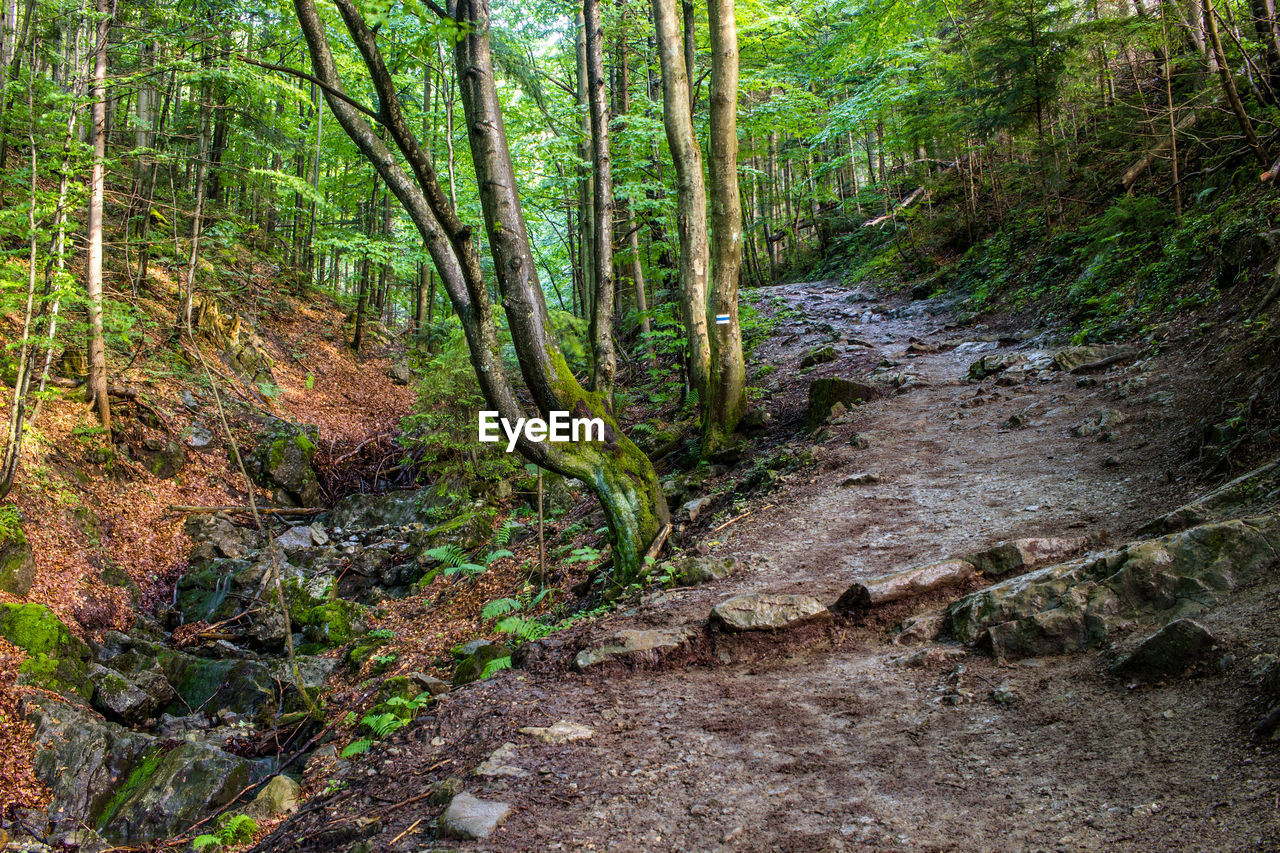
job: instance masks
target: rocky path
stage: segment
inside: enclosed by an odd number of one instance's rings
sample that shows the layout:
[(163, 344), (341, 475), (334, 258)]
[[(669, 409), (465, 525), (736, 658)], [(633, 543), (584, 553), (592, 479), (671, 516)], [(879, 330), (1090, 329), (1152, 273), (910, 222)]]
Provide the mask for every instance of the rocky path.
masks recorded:
[[(315, 800), (262, 845), (274, 850), (418, 850), (431, 845), (441, 807), (428, 805), (431, 790), (448, 778), (479, 799), (511, 806), (492, 835), (462, 847), (501, 850), (1280, 850), (1280, 786), (1274, 749), (1254, 747), (1247, 735), (1258, 710), (1248, 662), (1261, 651), (1273, 651), (1280, 620), (1273, 605), (1280, 583), (1269, 581), (1244, 590), (1200, 619), (1231, 651), (1221, 666), (1197, 678), (1137, 689), (1107, 675), (1107, 651), (1000, 663), (959, 646), (931, 643), (915, 649), (891, 643), (895, 623), (959, 594), (954, 591), (886, 608), (869, 618), (842, 621), (814, 642), (776, 644), (760, 654), (585, 673), (551, 665), (513, 672), (453, 693), (424, 721), (347, 768), (335, 792)], [(778, 428), (815, 455), (817, 466), (784, 476), (774, 493), (751, 503), (751, 514), (714, 535), (713, 554), (737, 557), (747, 567), (710, 585), (647, 595), (642, 605), (556, 639), (551, 649), (590, 648), (621, 629), (676, 629), (702, 622), (717, 601), (748, 592), (804, 593), (831, 604), (853, 581), (1025, 535), (1095, 535), (1126, 542), (1137, 525), (1181, 503), (1191, 491), (1183, 442), (1198, 403), (1194, 368), (1156, 354), (1084, 378), (1048, 368), (1049, 341), (951, 327), (926, 304), (885, 305), (828, 284), (814, 283), (766, 290), (766, 306), (788, 318), (756, 356), (780, 367), (762, 380)], [(813, 439), (799, 434), (809, 380), (825, 376), (876, 377), (901, 389), (838, 417)], [(1014, 353), (1024, 360), (979, 384), (967, 381), (974, 360)], [(562, 721), (587, 727), (589, 736), (557, 743), (519, 730)], [(796, 366), (805, 354), (829, 344), (835, 358), (802, 373)]]

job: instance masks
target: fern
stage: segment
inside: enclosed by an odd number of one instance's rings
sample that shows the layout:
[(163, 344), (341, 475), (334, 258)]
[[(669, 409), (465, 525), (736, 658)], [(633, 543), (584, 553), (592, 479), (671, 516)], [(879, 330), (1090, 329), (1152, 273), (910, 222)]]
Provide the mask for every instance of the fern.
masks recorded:
[(442, 563), (447, 568), (458, 568), (466, 562), (466, 555), (457, 544), (451, 543), (445, 545), (434, 547), (425, 551), (424, 556)]
[(525, 606), (519, 601), (512, 598), (500, 598), (486, 604), (481, 613), (481, 619), (486, 621), (510, 612), (522, 609)]
[(479, 678), (483, 679), (487, 678), (499, 671), (511, 668), (511, 660), (510, 656), (506, 656), (489, 661), (484, 668)]
[(512, 615), (498, 622), (494, 627), (497, 632), (510, 634), (522, 642), (526, 642), (542, 638), (550, 634), (554, 629), (542, 621), (527, 619), (518, 615)]
[(360, 739), (350, 743), (342, 750), (341, 757), (348, 758), (364, 753), (372, 746), (373, 742), (371, 739)]
[(512, 520), (507, 520), (503, 524), (494, 534), (492, 538), (492, 544), (499, 546), (505, 546), (511, 541), (512, 537), (516, 531), (524, 527), (522, 523)]
[(379, 738), (389, 735), (405, 725), (406, 721), (395, 713), (388, 712), (380, 714), (366, 716), (361, 720), (362, 724), (373, 732)]
[(483, 563), (486, 568), (490, 566), (499, 559), (515, 556), (512, 551), (504, 549), (500, 549), (489, 553), (484, 558)]

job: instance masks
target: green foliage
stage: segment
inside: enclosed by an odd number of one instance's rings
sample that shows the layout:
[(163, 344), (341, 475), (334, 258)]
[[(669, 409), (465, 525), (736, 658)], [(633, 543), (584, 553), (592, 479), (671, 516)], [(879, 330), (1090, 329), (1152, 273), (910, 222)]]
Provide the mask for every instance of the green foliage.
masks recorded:
[(215, 832), (198, 835), (192, 841), (193, 849), (199, 851), (222, 845), (235, 846), (244, 845), (252, 842), (259, 829), (257, 822), (247, 815), (227, 813), (218, 818), (218, 827)]
[(484, 667), (479, 678), (485, 679), (502, 670), (510, 669), (512, 664), (510, 656), (503, 656), (489, 661)]

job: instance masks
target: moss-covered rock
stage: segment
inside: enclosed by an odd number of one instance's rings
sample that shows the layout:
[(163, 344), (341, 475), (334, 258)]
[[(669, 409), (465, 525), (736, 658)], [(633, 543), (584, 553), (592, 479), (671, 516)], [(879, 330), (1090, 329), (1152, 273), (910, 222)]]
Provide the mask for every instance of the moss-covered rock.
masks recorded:
[(493, 661), (510, 655), (510, 651), (502, 644), (482, 642), (466, 657), (459, 662), (455, 669), (453, 681), (455, 686), (469, 683), (478, 680), (482, 675), (486, 666)]
[(315, 453), (318, 432), (315, 426), (293, 424), (273, 418), (268, 423), (267, 428), (259, 438), (254, 452), (251, 456), (253, 473), (260, 483), (274, 490), (273, 496), (278, 504), (314, 506), (320, 501), (319, 483), (311, 464)]
[(224, 659), (206, 659), (166, 649), (160, 652), (159, 663), (164, 675), (177, 694), (177, 699), (169, 704), (164, 710), (176, 716), (188, 714), (197, 709), (210, 713), (224, 709), (239, 714), (253, 715), (275, 707), (277, 702), (276, 685), (272, 670), (267, 664), (252, 660)]
[(838, 403), (848, 407), (876, 398), (879, 392), (876, 387), (867, 383), (838, 377), (825, 377), (814, 380), (809, 386), (808, 401), (805, 424), (806, 429), (813, 429), (819, 426), (826, 420), (832, 409)]
[(69, 629), (47, 608), (39, 604), (0, 604), (0, 636), (27, 652), (28, 657), (20, 667), (20, 679), (24, 682), (69, 696), (74, 695), (87, 700), (92, 694), (93, 686), (88, 680), (87, 664), (90, 657), (90, 650), (86, 644), (70, 633)]

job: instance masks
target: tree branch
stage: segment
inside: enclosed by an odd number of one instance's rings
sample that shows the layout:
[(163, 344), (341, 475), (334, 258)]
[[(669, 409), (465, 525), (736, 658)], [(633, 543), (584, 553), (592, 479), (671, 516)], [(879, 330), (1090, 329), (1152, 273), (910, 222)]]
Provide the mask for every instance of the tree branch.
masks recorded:
[(244, 63), (270, 70), (280, 72), (306, 80), (317, 86), (330, 95), (337, 98), (352, 107), (356, 109), (380, 125), (386, 125), (386, 121), (383, 116), (348, 96), (345, 92), (331, 86), (316, 76), (298, 69), (255, 60), (241, 54), (236, 57)]

